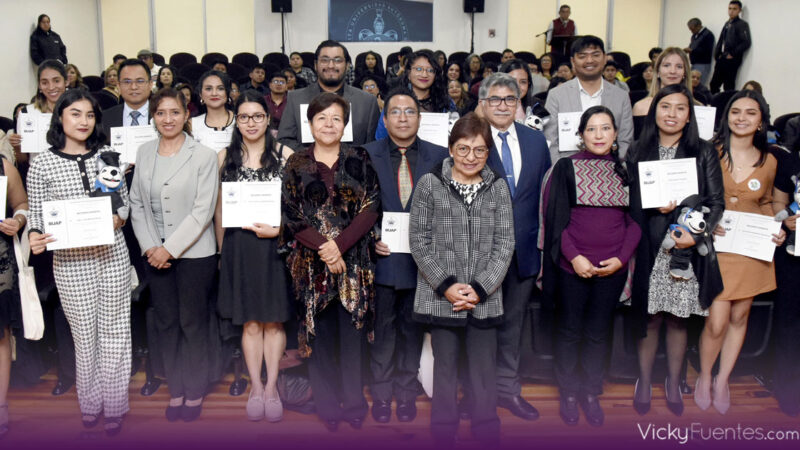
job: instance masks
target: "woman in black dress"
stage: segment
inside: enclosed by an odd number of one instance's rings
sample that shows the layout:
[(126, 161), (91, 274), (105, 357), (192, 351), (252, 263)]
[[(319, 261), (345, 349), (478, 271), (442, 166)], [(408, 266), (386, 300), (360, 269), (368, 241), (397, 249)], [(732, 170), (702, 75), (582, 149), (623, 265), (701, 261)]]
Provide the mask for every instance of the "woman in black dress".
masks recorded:
[[(222, 195), (220, 195), (216, 207), (215, 222), (217, 241), (221, 249), (220, 280), (218, 307), (220, 315), (243, 327), (242, 346), (252, 385), (246, 409), (249, 420), (260, 420), (265, 417), (272, 422), (281, 421), (283, 408), (276, 387), (280, 359), (286, 346), (286, 337), (283, 325), (290, 317), (287, 270), (284, 262), (277, 252), (277, 238), (280, 224), (257, 223), (241, 228), (222, 228)], [(276, 144), (268, 130), (270, 119), (264, 97), (251, 89), (240, 96), (234, 107), (236, 122), (230, 146), (218, 153), (221, 182), (263, 182), (279, 180), (282, 164), (292, 151), (283, 146), (276, 152)], [(267, 363), (267, 387), (261, 384), (262, 361)]]

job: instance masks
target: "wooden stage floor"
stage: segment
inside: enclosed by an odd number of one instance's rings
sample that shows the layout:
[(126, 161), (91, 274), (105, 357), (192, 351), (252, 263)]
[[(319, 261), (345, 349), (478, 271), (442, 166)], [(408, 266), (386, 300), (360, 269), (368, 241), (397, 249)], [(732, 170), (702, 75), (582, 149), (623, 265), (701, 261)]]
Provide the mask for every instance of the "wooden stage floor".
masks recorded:
[[(60, 397), (53, 397), (50, 392), (55, 382), (54, 375), (46, 375), (41, 383), (31, 388), (12, 390), (9, 395), (10, 415), (10, 432), (0, 442), (0, 448), (115, 448), (149, 449), (154, 448), (320, 448), (398, 448), (419, 449), (432, 447), (429, 433), (430, 401), (422, 396), (417, 401), (419, 413), (415, 422), (400, 424), (394, 416), (389, 424), (377, 424), (369, 415), (361, 430), (354, 430), (346, 423), (341, 424), (337, 433), (330, 433), (315, 416), (286, 411), (280, 423), (249, 422), (245, 415), (246, 394), (236, 397), (229, 396), (228, 391), (232, 376), (217, 384), (205, 401), (202, 417), (193, 423), (170, 423), (163, 418), (168, 396), (165, 384), (152, 397), (142, 397), (139, 392), (145, 378), (142, 372), (132, 378), (130, 390), (131, 411), (126, 417), (122, 433), (114, 438), (105, 437), (101, 426), (85, 431), (80, 421), (75, 389)], [(502, 447), (511, 448), (760, 448), (800, 448), (800, 418), (791, 418), (781, 413), (774, 398), (751, 377), (740, 377), (731, 385), (732, 407), (727, 415), (722, 416), (714, 410), (702, 411), (696, 407), (690, 395), (684, 396), (685, 411), (682, 417), (675, 417), (666, 407), (662, 385), (653, 386), (652, 410), (642, 418), (632, 408), (633, 385), (627, 384), (607, 384), (601, 401), (606, 414), (605, 426), (597, 428), (589, 426), (582, 416), (579, 426), (567, 427), (558, 416), (558, 394), (555, 386), (525, 383), (522, 395), (540, 410), (541, 416), (537, 421), (529, 422), (516, 418), (504, 409), (499, 409), (502, 425)], [(753, 441), (744, 439), (742, 428), (761, 428), (762, 433), (792, 430), (798, 434), (794, 440)], [(726, 440), (704, 440), (699, 433), (685, 445), (680, 443), (681, 436), (675, 429), (694, 427), (707, 436), (714, 427), (728, 428)], [(479, 448), (477, 442), (471, 439), (468, 422), (461, 421), (457, 444), (457, 448)], [(739, 437), (732, 436), (739, 428)]]

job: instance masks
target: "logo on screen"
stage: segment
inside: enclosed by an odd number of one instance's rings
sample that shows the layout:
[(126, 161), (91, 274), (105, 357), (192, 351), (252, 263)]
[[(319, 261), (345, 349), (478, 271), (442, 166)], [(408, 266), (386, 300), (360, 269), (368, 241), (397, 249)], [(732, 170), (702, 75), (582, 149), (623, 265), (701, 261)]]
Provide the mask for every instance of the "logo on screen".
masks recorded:
[[(393, 6), (384, 1), (372, 1), (362, 5), (355, 10), (348, 21), (346, 31), (347, 41), (378, 42), (389, 42), (400, 41), (409, 39), (406, 22), (401, 12)], [(395, 25), (399, 30), (394, 29)], [(387, 26), (387, 20), (390, 25)]]

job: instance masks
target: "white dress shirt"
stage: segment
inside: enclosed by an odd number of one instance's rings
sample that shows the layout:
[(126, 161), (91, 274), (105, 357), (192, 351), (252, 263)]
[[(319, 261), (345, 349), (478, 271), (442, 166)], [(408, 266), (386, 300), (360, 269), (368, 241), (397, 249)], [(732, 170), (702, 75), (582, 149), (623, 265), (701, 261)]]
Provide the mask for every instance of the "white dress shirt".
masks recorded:
[(599, 90), (593, 94), (589, 94), (583, 87), (579, 79), (578, 81), (580, 97), (581, 104), (583, 112), (591, 107), (601, 105), (602, 101), (602, 95), (604, 88), (601, 78), (601, 86)]
[[(137, 111), (141, 114), (138, 119), (139, 125), (146, 125), (150, 122), (149, 117), (149, 100), (141, 107)], [(129, 114), (134, 110), (126, 103), (124, 103), (122, 120), (125, 127), (131, 126), (132, 118)]]
[[(515, 186), (517, 185), (521, 171), (522, 162), (521, 159), (521, 150), (518, 137), (516, 133), (515, 125), (513, 123), (508, 129), (509, 134), (506, 136), (506, 140), (509, 146), (511, 153), (512, 161), (514, 168), (514, 178)], [(502, 138), (499, 136), (500, 130), (491, 125), (491, 131), (496, 149), (502, 161)]]

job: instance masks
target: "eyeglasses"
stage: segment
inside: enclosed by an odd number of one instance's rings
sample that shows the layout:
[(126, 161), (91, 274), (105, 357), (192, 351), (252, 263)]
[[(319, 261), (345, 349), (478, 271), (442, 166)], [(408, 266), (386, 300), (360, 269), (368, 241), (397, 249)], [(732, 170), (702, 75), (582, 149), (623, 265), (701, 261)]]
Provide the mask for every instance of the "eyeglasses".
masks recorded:
[(377, 85), (375, 84), (366, 84), (362, 86), (364, 87), (362, 88), (367, 89), (373, 89), (377, 88)]
[(245, 124), (251, 119), (256, 123), (263, 123), (266, 118), (268, 114), (261, 113), (257, 113), (252, 115), (240, 114), (236, 116), (237, 121), (241, 124)]
[(344, 64), (345, 60), (345, 59), (341, 57), (330, 58), (328, 57), (320, 57), (318, 60), (319, 63), (323, 65), (327, 65), (331, 63), (332, 62), (336, 65)]
[(148, 80), (140, 78), (135, 80), (129, 79), (124, 79), (120, 81), (121, 84), (126, 87), (130, 87), (135, 84), (137, 86), (143, 86), (149, 82), (149, 80)]
[(398, 118), (402, 115), (409, 117), (415, 117), (419, 114), (417, 110), (413, 108), (399, 109), (401, 108), (393, 108), (387, 113), (391, 117)]
[(508, 106), (515, 106), (519, 99), (513, 96), (501, 97), (494, 96), (483, 99), (487, 102), (489, 106), (496, 107), (500, 105), (502, 101)]
[(418, 74), (422, 74), (420, 73), (424, 72), (428, 74), (434, 74), (436, 69), (432, 68), (426, 68), (418, 66), (415, 66), (411, 68)]
[(275, 85), (285, 85), (286, 83), (286, 81), (282, 80), (274, 80), (270, 82)]
[(468, 146), (463, 145), (455, 148), (455, 153), (460, 157), (464, 157), (468, 156), (470, 152), (473, 152), (476, 158), (482, 159), (488, 156), (489, 148), (485, 146), (471, 148)]

